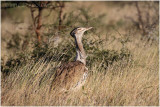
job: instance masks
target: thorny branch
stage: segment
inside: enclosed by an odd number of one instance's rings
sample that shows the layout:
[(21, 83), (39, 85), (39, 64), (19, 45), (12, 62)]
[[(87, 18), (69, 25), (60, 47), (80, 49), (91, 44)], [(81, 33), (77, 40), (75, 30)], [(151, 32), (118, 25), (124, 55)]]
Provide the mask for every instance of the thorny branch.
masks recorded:
[[(139, 2), (135, 2), (135, 8), (136, 6), (138, 20), (136, 20), (131, 17), (126, 16), (124, 17), (130, 20), (135, 24), (133, 25), (136, 25), (138, 29), (140, 29), (142, 31), (142, 35), (144, 35), (144, 36), (149, 34), (150, 31), (155, 27), (156, 27), (157, 23), (158, 23), (158, 19), (159, 19), (157, 16), (157, 11), (158, 13), (156, 6), (157, 8), (156, 4), (152, 4), (152, 5), (148, 3), (146, 4), (147, 8), (146, 6), (147, 9), (145, 11), (140, 8), (140, 6)], [(152, 8), (155, 13), (156, 11), (156, 14), (154, 15), (150, 15), (150, 11)]]

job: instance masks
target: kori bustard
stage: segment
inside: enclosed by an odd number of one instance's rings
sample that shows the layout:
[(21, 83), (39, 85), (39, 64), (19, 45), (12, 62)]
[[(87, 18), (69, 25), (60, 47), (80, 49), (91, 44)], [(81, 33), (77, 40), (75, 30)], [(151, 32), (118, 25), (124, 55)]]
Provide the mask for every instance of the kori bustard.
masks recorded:
[(86, 58), (87, 58), (83, 45), (82, 40), (82, 36), (83, 38), (84, 32), (85, 32), (91, 29), (92, 29), (92, 27), (86, 28), (82, 27), (78, 27), (74, 29), (70, 32), (70, 35), (74, 38), (75, 42), (76, 50), (76, 57), (74, 62), (71, 62), (63, 64), (56, 70), (56, 72), (55, 76), (56, 76), (55, 80), (55, 84), (53, 85), (58, 86), (65, 88), (67, 90), (72, 89), (76, 89), (80, 87), (84, 84), (87, 77), (88, 72), (88, 68), (86, 66)]

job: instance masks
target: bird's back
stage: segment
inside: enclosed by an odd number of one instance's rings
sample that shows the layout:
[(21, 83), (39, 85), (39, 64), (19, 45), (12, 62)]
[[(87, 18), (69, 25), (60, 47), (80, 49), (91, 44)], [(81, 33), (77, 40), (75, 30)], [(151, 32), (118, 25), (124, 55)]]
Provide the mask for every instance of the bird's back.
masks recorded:
[(76, 86), (81, 79), (82, 79), (84, 74), (87, 73), (86, 67), (85, 66), (82, 62), (78, 61), (74, 61), (76, 62), (71, 62), (62, 64), (56, 71), (54, 85), (57, 87), (62, 87), (68, 90), (69, 89), (76, 87)]

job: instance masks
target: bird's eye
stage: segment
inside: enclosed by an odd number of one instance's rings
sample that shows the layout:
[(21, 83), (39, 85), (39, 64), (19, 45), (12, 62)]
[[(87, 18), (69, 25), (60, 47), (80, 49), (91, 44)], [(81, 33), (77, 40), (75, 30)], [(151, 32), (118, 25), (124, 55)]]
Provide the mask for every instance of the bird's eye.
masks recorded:
[(79, 27), (77, 30), (81, 30)]

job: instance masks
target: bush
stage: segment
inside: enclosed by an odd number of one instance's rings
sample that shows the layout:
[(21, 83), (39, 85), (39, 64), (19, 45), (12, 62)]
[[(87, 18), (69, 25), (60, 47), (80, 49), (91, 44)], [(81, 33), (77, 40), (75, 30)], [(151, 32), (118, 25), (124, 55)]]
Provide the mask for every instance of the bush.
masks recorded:
[[(35, 63), (41, 60), (42, 58), (44, 61), (45, 62), (51, 62), (62, 63), (66, 62), (73, 61), (76, 55), (75, 47), (73, 43), (75, 42), (73, 41), (71, 42), (67, 40), (64, 40), (61, 44), (56, 47), (53, 47), (48, 44), (50, 43), (43, 43), (40, 48), (38, 45), (35, 45), (33, 50), (34, 51), (23, 54), (25, 53), (20, 53), (16, 59), (13, 59), (13, 58), (9, 60), (8, 61), (5, 66), (4, 65), (2, 71), (3, 73), (7, 72), (7, 73), (13, 69), (15, 67), (22, 66), (30, 62), (30, 61), (34, 61)], [(120, 61), (126, 59), (124, 60), (128, 60), (131, 56), (130, 51), (126, 48), (123, 47), (119, 52), (115, 50), (106, 50), (98, 48), (99, 47), (105, 42), (107, 41), (105, 40), (101, 40), (99, 37), (99, 39), (92, 41), (94, 40), (83, 39), (84, 48), (85, 48), (87, 55), (88, 53), (87, 62), (87, 67), (91, 68), (93, 65), (99, 63), (101, 68), (103, 69), (103, 68), (105, 69), (114, 62)]]

